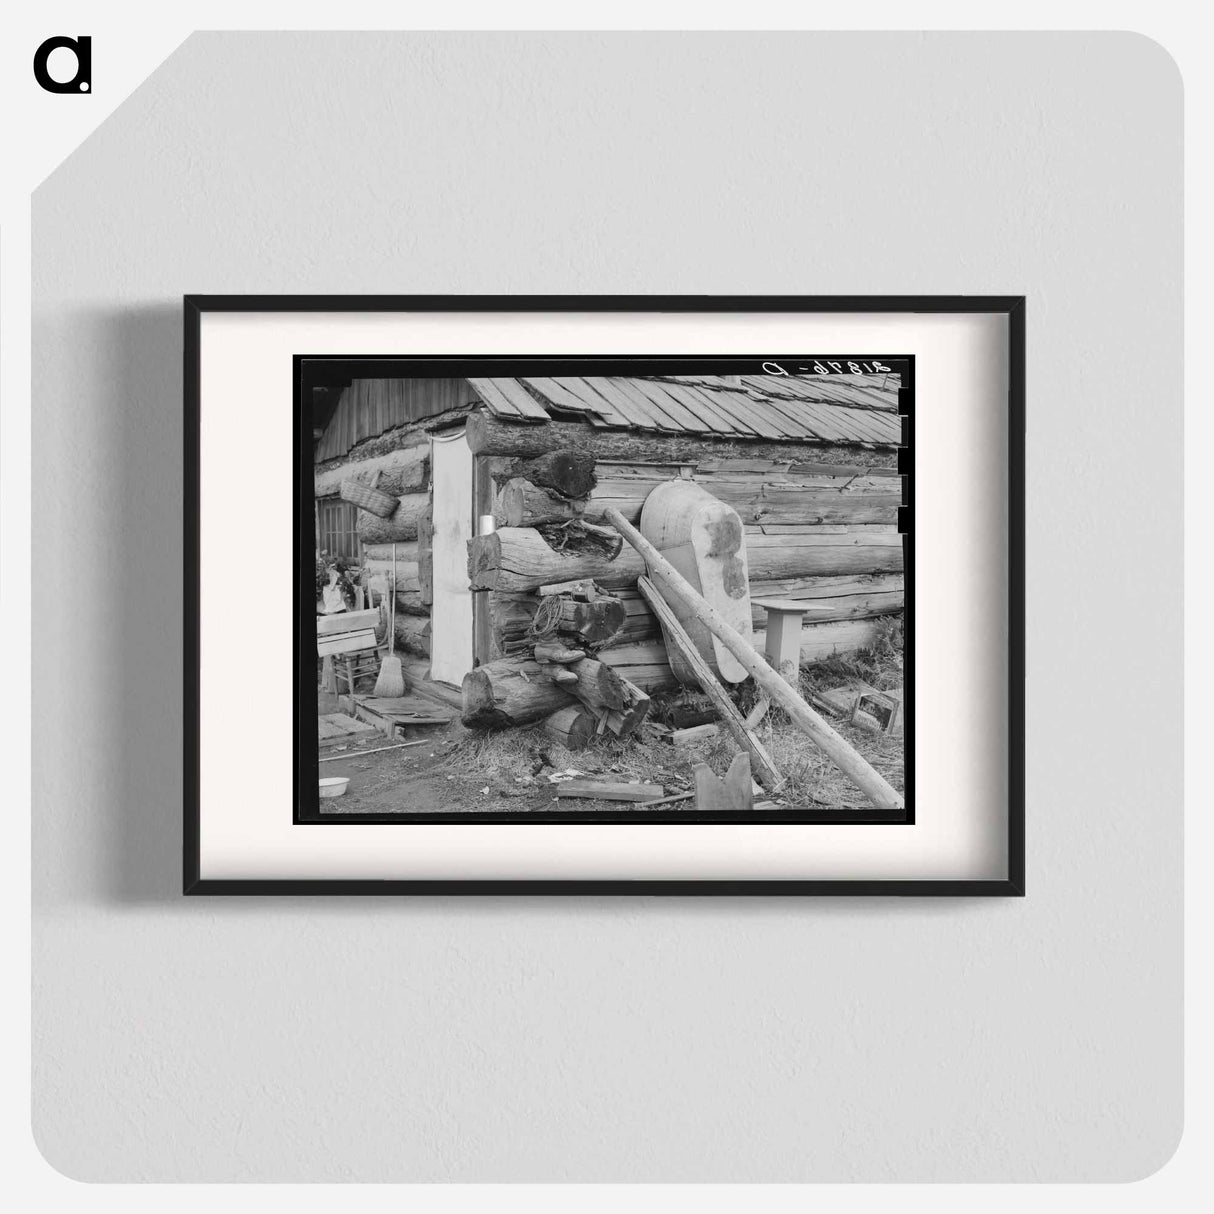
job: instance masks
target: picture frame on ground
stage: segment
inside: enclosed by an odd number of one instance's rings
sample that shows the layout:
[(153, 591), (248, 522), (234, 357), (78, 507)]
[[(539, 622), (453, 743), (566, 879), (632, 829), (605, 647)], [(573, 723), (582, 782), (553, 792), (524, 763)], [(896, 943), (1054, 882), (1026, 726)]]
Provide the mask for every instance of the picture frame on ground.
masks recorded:
[[(1023, 299), (644, 297), (193, 297), (186, 298), (186, 893), (541, 892), (1023, 894)], [(239, 730), (231, 676), (253, 647), (258, 729)], [(233, 542), (258, 519), (254, 548)]]

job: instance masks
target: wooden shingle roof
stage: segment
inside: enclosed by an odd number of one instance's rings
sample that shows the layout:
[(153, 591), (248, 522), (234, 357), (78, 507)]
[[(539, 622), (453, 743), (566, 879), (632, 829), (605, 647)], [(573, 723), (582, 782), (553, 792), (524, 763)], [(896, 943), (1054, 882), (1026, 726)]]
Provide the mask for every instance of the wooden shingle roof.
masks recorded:
[(535, 423), (557, 418), (579, 417), (596, 427), (762, 439), (895, 446), (901, 442), (901, 423), (898, 412), (899, 375), (854, 375), (804, 376), (649, 376), (473, 378), (467, 381), (490, 411), (502, 419)]

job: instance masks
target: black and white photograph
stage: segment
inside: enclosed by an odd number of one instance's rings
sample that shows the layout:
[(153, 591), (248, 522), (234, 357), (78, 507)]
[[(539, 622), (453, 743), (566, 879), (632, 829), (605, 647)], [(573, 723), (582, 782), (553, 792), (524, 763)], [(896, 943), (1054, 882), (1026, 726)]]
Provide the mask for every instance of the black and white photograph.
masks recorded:
[(499, 358), (467, 359), (296, 357), (300, 704), (316, 715), (300, 721), (297, 821), (753, 821), (913, 823), (910, 754), (913, 623), (907, 611), (913, 556), (913, 358), (852, 352), (746, 358)]

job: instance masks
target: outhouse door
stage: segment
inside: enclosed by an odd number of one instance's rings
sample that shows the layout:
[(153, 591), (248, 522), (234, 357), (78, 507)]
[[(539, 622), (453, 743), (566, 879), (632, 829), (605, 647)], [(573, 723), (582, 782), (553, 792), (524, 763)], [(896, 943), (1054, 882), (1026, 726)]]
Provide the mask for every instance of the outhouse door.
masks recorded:
[(467, 569), (467, 542), (474, 535), (473, 492), (473, 457), (463, 430), (453, 434), (434, 435), (431, 454), (433, 530), (432, 539), (431, 678), (459, 686), (465, 674), (473, 668), (473, 601)]

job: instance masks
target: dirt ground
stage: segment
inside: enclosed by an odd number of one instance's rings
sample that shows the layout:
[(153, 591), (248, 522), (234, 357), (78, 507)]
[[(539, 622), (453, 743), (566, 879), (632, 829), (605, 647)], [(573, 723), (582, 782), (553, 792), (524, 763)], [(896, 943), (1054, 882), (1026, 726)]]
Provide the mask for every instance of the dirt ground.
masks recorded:
[[(422, 744), (364, 756), (360, 753), (388, 744), (380, 733), (322, 748), (322, 755), (343, 757), (323, 765), (324, 776), (348, 776), (351, 782), (344, 797), (320, 800), (323, 814), (470, 812), (596, 811), (628, 808), (618, 802), (558, 798), (552, 776), (573, 771), (588, 777), (660, 784), (670, 796), (693, 788), (692, 764), (704, 760), (721, 775), (738, 749), (727, 735), (680, 749), (665, 741), (600, 742), (575, 755), (553, 744), (540, 729), (491, 734), (469, 731), (457, 723), (442, 729), (411, 729), (407, 739)], [(769, 730), (765, 742), (790, 786), (773, 800), (782, 808), (867, 809), (865, 800), (803, 736), (778, 727)], [(896, 787), (902, 788), (902, 739), (884, 738), (841, 722), (832, 723)], [(691, 799), (662, 807), (675, 810), (695, 808)]]
[[(343, 756), (322, 766), (322, 775), (350, 777), (346, 795), (319, 801), (325, 814), (581, 811), (626, 809), (629, 804), (556, 797), (556, 783), (567, 773), (619, 782), (661, 784), (667, 797), (693, 789), (692, 766), (701, 760), (722, 776), (739, 748), (722, 728), (718, 736), (684, 748), (645, 733), (621, 741), (607, 734), (583, 751), (573, 754), (551, 740), (540, 726), (492, 732), (465, 729), (458, 721), (446, 727), (411, 726), (402, 739), (421, 744), (375, 754), (363, 753), (389, 744), (378, 731), (323, 744), (321, 756)], [(779, 709), (771, 708), (756, 730), (786, 782), (776, 795), (762, 794), (781, 808), (868, 810), (867, 800)], [(888, 691), (901, 691), (903, 642), (900, 619), (892, 619), (872, 648), (820, 663), (802, 671), (802, 692), (807, 696), (843, 686), (864, 685)], [(879, 735), (845, 720), (827, 719), (897, 790), (904, 788), (903, 737)], [(705, 697), (685, 691), (654, 699), (651, 720), (669, 721), (674, 710), (709, 706)], [(739, 690), (739, 707), (744, 714), (754, 705), (755, 690), (749, 681)], [(662, 806), (667, 810), (693, 809), (691, 799)], [(321, 712), (334, 710), (322, 696)]]

